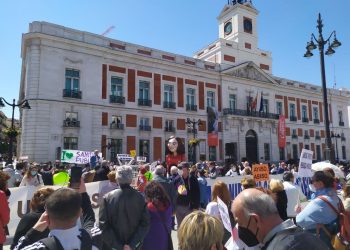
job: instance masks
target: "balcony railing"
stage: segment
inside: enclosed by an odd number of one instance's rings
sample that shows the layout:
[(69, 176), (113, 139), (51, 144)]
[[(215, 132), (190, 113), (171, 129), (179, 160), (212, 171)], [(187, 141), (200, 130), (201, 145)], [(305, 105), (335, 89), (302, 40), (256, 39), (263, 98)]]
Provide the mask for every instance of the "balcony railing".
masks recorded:
[(226, 115), (230, 115), (247, 116), (258, 117), (262, 118), (273, 119), (279, 119), (279, 115), (278, 114), (262, 112), (254, 111), (250, 111), (237, 109), (233, 109), (225, 108), (227, 109), (223, 109), (223, 114)]
[(173, 102), (164, 101), (163, 104), (163, 108), (174, 109), (176, 109), (176, 104), (177, 103)]
[(346, 141), (346, 139), (343, 135), (341, 138), (341, 141)]
[(114, 103), (125, 104), (125, 97), (122, 96), (110, 95), (110, 103)]
[(139, 129), (143, 131), (151, 131), (151, 126), (147, 125), (139, 125)]
[(289, 119), (291, 121), (295, 121), (296, 122), (297, 121), (297, 117), (295, 116), (290, 116)]
[(75, 98), (80, 99), (82, 98), (82, 92), (80, 90), (64, 89), (63, 90), (63, 97)]
[(152, 100), (146, 99), (138, 99), (138, 105), (141, 106), (147, 106), (151, 107), (152, 105)]
[(296, 134), (292, 134), (292, 138), (295, 139), (299, 138), (298, 137), (298, 135)]
[(304, 139), (310, 139), (310, 136), (308, 135), (304, 135)]
[(315, 124), (319, 124), (320, 122), (320, 120), (318, 119), (313, 119), (314, 123)]
[(78, 121), (74, 119), (67, 119), (63, 121), (63, 126), (66, 127), (80, 127), (80, 121)]
[(320, 140), (321, 138), (321, 136), (320, 135), (316, 135), (315, 138), (315, 140)]
[(165, 132), (175, 132), (175, 127), (166, 127), (164, 128)]
[(197, 105), (186, 104), (186, 111), (197, 111)]
[(343, 121), (339, 121), (339, 126), (344, 126), (344, 122)]
[(309, 119), (305, 117), (303, 117), (302, 120), (303, 123), (308, 123), (309, 121)]
[(110, 125), (111, 130), (112, 129), (116, 129), (123, 130), (124, 128), (124, 124), (120, 123), (113, 123), (113, 121)]

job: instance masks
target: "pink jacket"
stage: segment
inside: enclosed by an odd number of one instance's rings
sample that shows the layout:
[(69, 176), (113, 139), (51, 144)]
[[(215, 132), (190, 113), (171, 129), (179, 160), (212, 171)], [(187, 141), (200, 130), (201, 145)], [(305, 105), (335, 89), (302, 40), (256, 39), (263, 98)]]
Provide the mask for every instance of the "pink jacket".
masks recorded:
[(10, 219), (10, 211), (6, 195), (3, 191), (0, 190), (0, 244), (2, 244), (6, 241), (6, 237), (4, 227), (9, 223)]

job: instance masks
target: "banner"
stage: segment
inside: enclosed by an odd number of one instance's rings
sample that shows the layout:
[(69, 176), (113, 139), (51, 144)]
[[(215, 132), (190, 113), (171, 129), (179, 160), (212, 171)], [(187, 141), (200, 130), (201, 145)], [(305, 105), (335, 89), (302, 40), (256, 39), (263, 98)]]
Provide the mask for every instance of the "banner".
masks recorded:
[(227, 231), (232, 232), (232, 228), (229, 215), (228, 209), (226, 204), (218, 197), (217, 196), (217, 200), (219, 212), (221, 217), (221, 221), (222, 221), (224, 226)]
[[(94, 154), (94, 152), (86, 151), (75, 150), (64, 149), (61, 153), (61, 162), (76, 164), (85, 164), (90, 163), (90, 159)], [(102, 159), (102, 153), (99, 153), (100, 158)]]
[(215, 107), (207, 107), (207, 111), (208, 127), (208, 146), (218, 146), (218, 113)]
[(269, 168), (267, 164), (255, 164), (254, 166), (253, 164), (252, 170), (253, 176), (255, 181), (257, 182), (264, 181), (268, 181), (269, 179)]
[(286, 145), (286, 124), (285, 117), (282, 115), (280, 115), (278, 125), (278, 144), (279, 148), (284, 148)]
[(313, 151), (305, 149), (302, 149), (301, 155), (300, 157), (298, 175), (300, 177), (312, 177), (313, 173), (312, 172), (312, 167)]

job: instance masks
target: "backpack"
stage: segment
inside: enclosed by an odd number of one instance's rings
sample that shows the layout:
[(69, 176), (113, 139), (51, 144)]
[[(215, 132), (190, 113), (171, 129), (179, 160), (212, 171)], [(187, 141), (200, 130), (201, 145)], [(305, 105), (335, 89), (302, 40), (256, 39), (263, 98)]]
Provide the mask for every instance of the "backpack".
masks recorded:
[(338, 233), (332, 237), (332, 243), (333, 247), (337, 250), (350, 249), (350, 220), (349, 215), (345, 210), (342, 202), (340, 198), (339, 201), (338, 209), (337, 209), (323, 196), (319, 196), (318, 198), (319, 198), (332, 208), (333, 211), (337, 214), (338, 228)]
[[(59, 240), (54, 236), (50, 237), (48, 237), (41, 240), (39, 241), (42, 242), (44, 244), (47, 249), (52, 250), (64, 250), (64, 249)], [(91, 250), (92, 248), (92, 239), (89, 233), (84, 229), (80, 229), (81, 234), (82, 235), (78, 236), (81, 241), (81, 245), (80, 250)]]

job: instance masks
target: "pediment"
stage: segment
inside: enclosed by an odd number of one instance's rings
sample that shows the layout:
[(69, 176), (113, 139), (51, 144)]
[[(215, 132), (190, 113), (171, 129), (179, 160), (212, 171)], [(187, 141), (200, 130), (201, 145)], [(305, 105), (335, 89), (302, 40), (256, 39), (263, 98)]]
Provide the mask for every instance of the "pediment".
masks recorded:
[(241, 64), (225, 70), (221, 73), (228, 75), (230, 75), (234, 77), (247, 79), (256, 81), (269, 83), (274, 84), (278, 84), (272, 77), (261, 69), (255, 64), (252, 62), (246, 62)]

